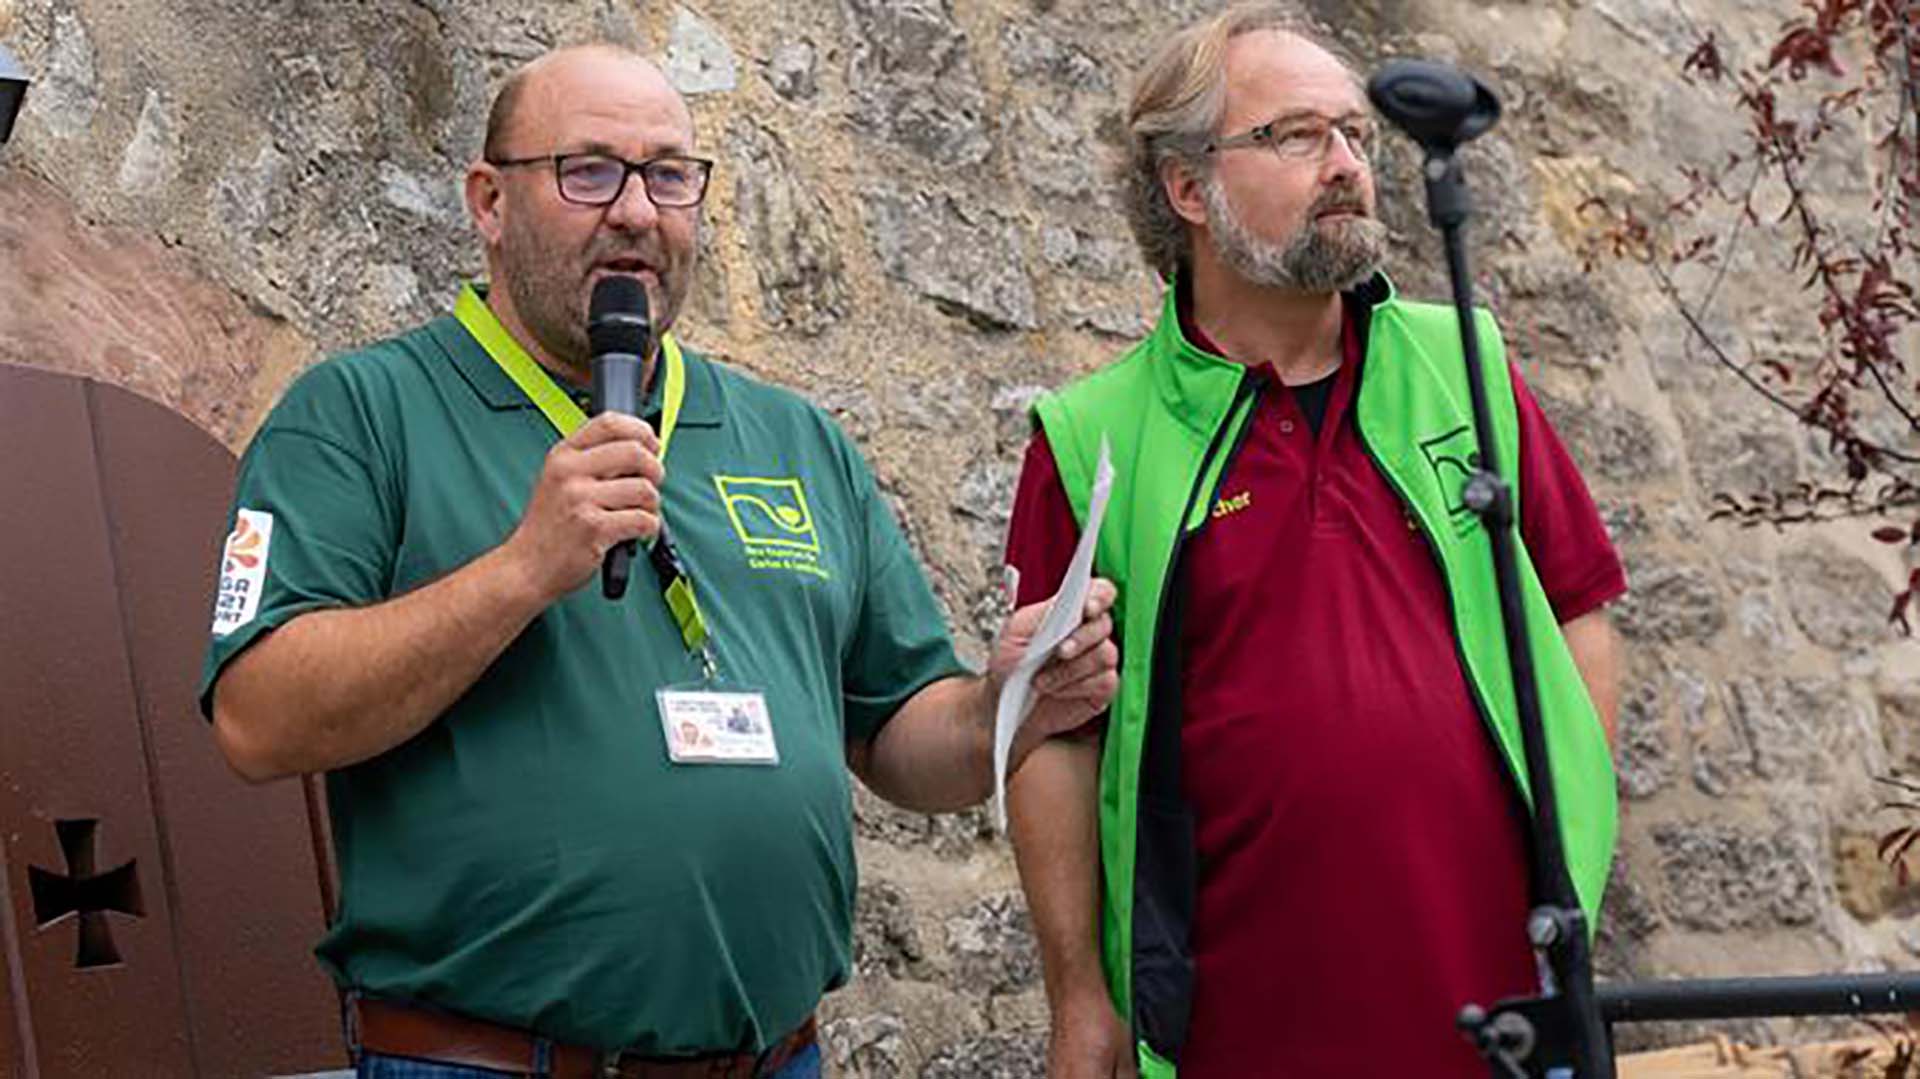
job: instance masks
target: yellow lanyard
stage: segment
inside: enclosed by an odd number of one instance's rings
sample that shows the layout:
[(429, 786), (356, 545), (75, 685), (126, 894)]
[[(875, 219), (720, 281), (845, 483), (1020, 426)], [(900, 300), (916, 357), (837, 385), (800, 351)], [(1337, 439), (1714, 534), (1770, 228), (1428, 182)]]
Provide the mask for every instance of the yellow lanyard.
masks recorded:
[[(586, 422), (588, 416), (504, 328), (471, 284), (463, 285), (455, 307), (455, 317), (497, 365), (512, 380), (565, 438)], [(707, 647), (711, 635), (694, 596), (691, 576), (667, 544), (654, 544), (648, 552), (649, 561), (661, 582), (663, 597), (689, 651), (695, 654), (711, 677), (712, 659)], [(678, 418), (685, 391), (684, 357), (671, 333), (661, 336), (661, 353), (664, 360), (660, 456), (664, 461)]]
[[(470, 284), (462, 286), (455, 308), (456, 317), (502, 371), (507, 374), (565, 438), (586, 422), (587, 416), (537, 361), (533, 360), (500, 323)], [(661, 353), (664, 360), (663, 410), (660, 433), (661, 457), (664, 461), (684, 398), (685, 377), (683, 353), (670, 332), (661, 336)]]

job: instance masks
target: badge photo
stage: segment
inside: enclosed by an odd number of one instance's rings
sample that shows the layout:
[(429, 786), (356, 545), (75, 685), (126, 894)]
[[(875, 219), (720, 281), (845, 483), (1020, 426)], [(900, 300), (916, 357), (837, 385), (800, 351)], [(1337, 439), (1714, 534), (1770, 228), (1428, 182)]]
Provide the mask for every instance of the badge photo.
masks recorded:
[(669, 758), (677, 764), (778, 764), (778, 752), (764, 694), (757, 692), (726, 692), (703, 688), (665, 688), (656, 692)]

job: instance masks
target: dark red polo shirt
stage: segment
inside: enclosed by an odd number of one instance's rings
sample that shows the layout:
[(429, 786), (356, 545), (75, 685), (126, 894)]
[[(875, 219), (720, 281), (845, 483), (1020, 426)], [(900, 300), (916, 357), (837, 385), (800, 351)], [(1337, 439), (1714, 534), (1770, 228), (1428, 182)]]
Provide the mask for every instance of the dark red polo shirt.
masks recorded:
[[(1184, 549), (1182, 783), (1195, 816), (1200, 875), (1194, 930), (1195, 999), (1180, 1079), (1353, 1075), (1483, 1078), (1487, 1070), (1452, 1026), (1458, 1006), (1536, 990), (1534, 964), (1523, 930), (1528, 898), (1527, 843), (1517, 795), (1469, 696), (1451, 635), (1443, 580), (1429, 551), (1359, 441), (1350, 412), (1361, 356), (1351, 325), (1318, 437), (1268, 364), (1253, 369), (1264, 384), (1245, 444), (1230, 465), (1211, 517)], [(1623, 594), (1625, 575), (1579, 473), (1516, 373), (1520, 428), (1523, 536), (1555, 611), (1564, 623)], [(1021, 604), (1046, 598), (1065, 571), (1078, 529), (1043, 434), (1028, 448), (1008, 540), (1008, 562), (1021, 568)]]

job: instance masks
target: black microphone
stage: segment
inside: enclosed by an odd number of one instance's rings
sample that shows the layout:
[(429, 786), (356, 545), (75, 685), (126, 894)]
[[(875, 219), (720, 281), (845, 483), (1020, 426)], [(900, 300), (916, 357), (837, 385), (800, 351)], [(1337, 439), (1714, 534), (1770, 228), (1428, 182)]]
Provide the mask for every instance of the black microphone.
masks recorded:
[[(638, 279), (627, 275), (612, 275), (598, 280), (591, 295), (588, 320), (588, 336), (592, 357), (592, 410), (595, 415), (609, 411), (638, 415), (641, 373), (652, 342), (652, 328), (646, 291)], [(625, 540), (608, 550), (602, 565), (603, 596), (612, 600), (624, 596), (637, 546), (634, 540)]]
[[(1385, 118), (1414, 139), (1427, 154), (1421, 170), (1426, 183), (1430, 221), (1444, 233), (1462, 227), (1473, 211), (1457, 155), (1458, 147), (1490, 130), (1501, 116), (1500, 100), (1481, 80), (1458, 68), (1440, 61), (1397, 59), (1386, 63), (1367, 81), (1368, 98)], [(1450, 272), (1464, 267), (1450, 263), (1456, 252), (1449, 246)]]
[(1452, 65), (1430, 60), (1397, 59), (1384, 64), (1367, 83), (1368, 97), (1384, 116), (1430, 152), (1448, 153), (1492, 128), (1500, 116), (1500, 102), (1482, 81)]

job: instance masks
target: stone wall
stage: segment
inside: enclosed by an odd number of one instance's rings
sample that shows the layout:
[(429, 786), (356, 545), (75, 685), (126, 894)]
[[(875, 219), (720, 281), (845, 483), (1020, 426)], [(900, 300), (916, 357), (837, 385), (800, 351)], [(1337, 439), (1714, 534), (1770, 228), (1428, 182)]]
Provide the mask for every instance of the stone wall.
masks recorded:
[[(1202, 6), (1189, 0), (703, 0), (698, 8), (666, 3), (452, 0), (0, 0), (14, 20), (5, 40), (41, 78), (0, 165), (0, 360), (87, 373), (167, 402), (238, 451), (289, 377), (315, 359), (447, 309), (459, 278), (478, 272), (456, 185), (500, 75), (554, 44), (609, 37), (658, 54), (694, 105), (704, 146), (721, 160), (686, 339), (825, 404), (867, 450), (974, 659), (999, 614), (995, 569), (1033, 394), (1105, 360), (1147, 327), (1155, 296), (1103, 181), (1125, 76), (1166, 28)], [(1508, 103), (1503, 125), (1470, 152), (1480, 290), (1506, 320), (1512, 351), (1581, 462), (1629, 564), (1635, 592), (1617, 613), (1630, 647), (1621, 739), (1624, 844), (1600, 951), (1604, 973), (1624, 977), (1867, 969), (1911, 964), (1920, 950), (1915, 904), (1873, 860), (1880, 773), (1920, 769), (1920, 648), (1890, 638), (1882, 621), (1901, 564), (1853, 523), (1775, 533), (1708, 521), (1710, 494), (1814, 475), (1831, 462), (1707, 359), (1636, 267), (1583, 261), (1594, 242), (1589, 196), (1658, 205), (1684, 165), (1715, 162), (1739, 144), (1725, 101), (1678, 78), (1700, 27), (1712, 26), (1732, 61), (1752, 63), (1798, 6), (1786, 0), (1321, 0), (1311, 5), (1364, 55), (1423, 54), (1459, 60), (1488, 75)], [(897, 812), (861, 795), (859, 975), (826, 1009), (835, 1075), (1008, 1078), (1038, 1074), (1045, 1005), (1010, 854), (978, 812), (935, 820)], [(1783, 253), (1752, 244), (1735, 252), (1724, 280), (1682, 276), (1689, 289), (1717, 288), (1710, 326), (1783, 340), (1805, 335)], [(1408, 148), (1392, 142), (1380, 162), (1384, 212), (1396, 233), (1395, 277), (1413, 295), (1445, 295)], [(1823, 188), (1866, 200), (1866, 149), (1814, 163)], [(1743, 1038), (1806, 1033), (1744, 1024)], [(1631, 1031), (1627, 1045), (1674, 1033)]]

